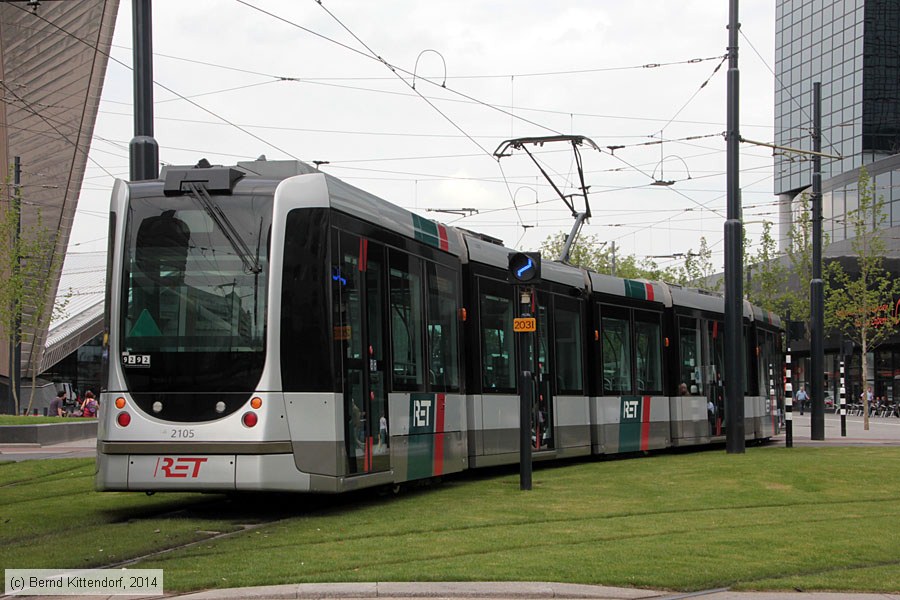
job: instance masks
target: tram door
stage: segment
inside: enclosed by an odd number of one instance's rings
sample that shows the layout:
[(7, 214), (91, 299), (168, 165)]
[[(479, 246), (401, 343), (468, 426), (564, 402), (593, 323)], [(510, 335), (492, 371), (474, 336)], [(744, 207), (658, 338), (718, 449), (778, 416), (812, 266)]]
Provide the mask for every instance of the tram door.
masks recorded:
[(554, 449), (553, 431), (552, 384), (553, 379), (550, 366), (549, 345), (550, 338), (548, 312), (547, 306), (539, 304), (537, 308), (537, 333), (532, 337), (534, 346), (532, 349), (535, 378), (535, 390), (532, 401), (532, 445), (536, 451)]
[(708, 409), (707, 408), (711, 436), (721, 436), (726, 434), (726, 427), (723, 371), (724, 373), (724, 324), (720, 321), (705, 320), (701, 321), (704, 333), (702, 340), (704, 385), (706, 390)]
[(343, 384), (344, 422), (344, 446), (346, 454), (346, 470), (348, 474), (360, 474), (389, 469), (388, 409), (385, 382), (384, 337), (384, 308), (385, 304), (384, 273), (384, 250), (382, 246), (342, 231), (338, 237), (336, 256), (340, 258), (332, 273), (335, 312), (334, 325), (335, 340), (339, 341)]

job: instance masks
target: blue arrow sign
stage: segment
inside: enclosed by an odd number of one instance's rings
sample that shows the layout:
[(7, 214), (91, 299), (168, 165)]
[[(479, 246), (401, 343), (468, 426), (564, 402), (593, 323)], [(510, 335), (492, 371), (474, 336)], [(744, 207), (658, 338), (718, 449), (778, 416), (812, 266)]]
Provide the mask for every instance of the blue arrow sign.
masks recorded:
[(528, 262), (517, 271), (517, 277), (521, 278), (525, 272), (533, 268), (534, 264), (533, 260), (529, 257), (527, 257)]

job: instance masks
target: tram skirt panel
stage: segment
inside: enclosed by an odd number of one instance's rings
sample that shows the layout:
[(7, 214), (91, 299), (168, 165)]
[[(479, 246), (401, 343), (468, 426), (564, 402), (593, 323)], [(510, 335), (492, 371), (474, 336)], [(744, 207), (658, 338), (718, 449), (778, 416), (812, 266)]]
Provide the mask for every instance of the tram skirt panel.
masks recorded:
[(394, 480), (398, 482), (429, 478), (463, 470), (467, 466), (466, 433), (458, 431), (418, 434), (406, 436), (395, 436), (391, 438), (392, 464), (394, 475)]
[(599, 426), (599, 436), (603, 453), (625, 453), (667, 448), (670, 444), (669, 398), (648, 396), (623, 396), (614, 398), (610, 397), (600, 398), (598, 413), (602, 420)]
[(557, 396), (553, 399), (554, 405), (555, 422), (554, 424), (557, 438), (555, 446), (560, 457), (567, 456), (575, 456), (589, 454), (591, 450), (591, 434), (589, 424), (590, 413), (589, 406), (589, 399), (583, 396)]
[(671, 408), (672, 430), (672, 446), (686, 446), (704, 444), (709, 442), (711, 434), (711, 428), (706, 398), (702, 396), (677, 396), (669, 399)]

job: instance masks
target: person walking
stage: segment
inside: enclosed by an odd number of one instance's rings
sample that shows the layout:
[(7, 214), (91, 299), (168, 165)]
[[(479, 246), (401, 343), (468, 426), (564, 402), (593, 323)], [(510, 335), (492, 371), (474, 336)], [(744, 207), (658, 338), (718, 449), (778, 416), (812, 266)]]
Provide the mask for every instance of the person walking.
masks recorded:
[(805, 389), (805, 386), (801, 386), (800, 390), (797, 392), (796, 399), (799, 404), (800, 408), (800, 414), (803, 415), (805, 406), (808, 401), (809, 401), (809, 397)]

